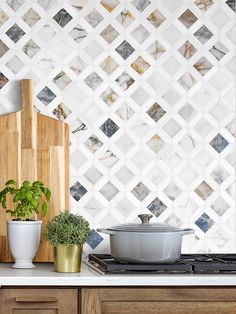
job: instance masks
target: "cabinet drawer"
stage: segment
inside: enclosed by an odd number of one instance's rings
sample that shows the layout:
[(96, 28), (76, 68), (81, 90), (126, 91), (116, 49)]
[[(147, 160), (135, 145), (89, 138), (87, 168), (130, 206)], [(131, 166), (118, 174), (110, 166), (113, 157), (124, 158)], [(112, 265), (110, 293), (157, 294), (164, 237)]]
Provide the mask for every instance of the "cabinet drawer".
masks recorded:
[(22, 289), (18, 288), (14, 289), (10, 288), (1, 289), (1, 314), (65, 314), (63, 313), (78, 314), (78, 289), (64, 289), (55, 288), (57, 289), (49, 288), (51, 289), (44, 288)]

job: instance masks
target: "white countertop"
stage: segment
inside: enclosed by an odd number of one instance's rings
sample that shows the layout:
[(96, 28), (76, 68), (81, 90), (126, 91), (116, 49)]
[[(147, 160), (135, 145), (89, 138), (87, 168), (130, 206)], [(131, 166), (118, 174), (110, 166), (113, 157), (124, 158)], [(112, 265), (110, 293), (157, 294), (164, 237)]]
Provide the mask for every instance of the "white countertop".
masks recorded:
[(176, 274), (166, 275), (161, 274), (155, 275), (100, 275), (91, 270), (85, 265), (83, 263), (81, 273), (58, 273), (54, 271), (53, 264), (35, 264), (38, 266), (33, 269), (15, 269), (11, 268), (11, 264), (5, 263), (0, 263), (0, 285), (3, 286), (76, 286), (80, 287), (85, 286), (218, 286), (236, 286), (236, 274), (230, 275), (200, 275), (182, 274), (174, 275)]

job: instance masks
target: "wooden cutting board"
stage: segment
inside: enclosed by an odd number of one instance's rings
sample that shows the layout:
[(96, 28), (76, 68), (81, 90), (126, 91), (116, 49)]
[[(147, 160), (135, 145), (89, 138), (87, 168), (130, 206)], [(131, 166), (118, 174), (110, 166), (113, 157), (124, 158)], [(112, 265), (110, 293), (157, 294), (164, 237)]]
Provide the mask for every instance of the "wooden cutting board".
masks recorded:
[[(61, 210), (69, 208), (69, 128), (67, 124), (52, 118), (42, 115), (34, 110), (33, 99), (33, 85), (32, 80), (21, 80), (21, 103), (22, 107), (20, 111), (0, 117), (0, 190), (4, 187), (5, 182), (10, 179), (15, 179), (20, 184), (25, 180), (33, 181), (38, 180), (42, 181), (45, 185), (51, 189), (52, 195), (49, 206), (49, 211), (47, 217), (36, 217), (43, 220), (42, 232), (46, 222), (54, 216)], [(11, 219), (4, 209), (0, 207), (0, 261), (5, 262), (11, 262), (12, 258), (8, 247), (7, 236), (6, 220)], [(49, 244), (43, 240), (41, 235), (40, 247), (35, 259), (36, 262), (48, 262), (53, 260), (52, 250)]]

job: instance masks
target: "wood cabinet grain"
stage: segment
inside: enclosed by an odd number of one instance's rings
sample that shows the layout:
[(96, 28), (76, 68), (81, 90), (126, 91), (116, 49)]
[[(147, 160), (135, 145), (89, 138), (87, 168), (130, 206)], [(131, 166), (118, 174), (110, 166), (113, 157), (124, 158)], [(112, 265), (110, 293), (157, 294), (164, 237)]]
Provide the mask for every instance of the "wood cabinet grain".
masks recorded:
[(78, 289), (67, 289), (59, 288), (55, 289), (51, 288), (33, 288), (25, 289), (15, 288), (17, 289), (9, 288), (0, 289), (0, 301), (1, 306), (0, 311), (1, 314), (68, 314), (78, 314)]
[(236, 288), (226, 287), (218, 287), (204, 288), (192, 287), (185, 288), (181, 287), (159, 288), (152, 287), (154, 288), (86, 288), (81, 291), (82, 300), (81, 307), (81, 314), (217, 314), (232, 314), (236, 313)]

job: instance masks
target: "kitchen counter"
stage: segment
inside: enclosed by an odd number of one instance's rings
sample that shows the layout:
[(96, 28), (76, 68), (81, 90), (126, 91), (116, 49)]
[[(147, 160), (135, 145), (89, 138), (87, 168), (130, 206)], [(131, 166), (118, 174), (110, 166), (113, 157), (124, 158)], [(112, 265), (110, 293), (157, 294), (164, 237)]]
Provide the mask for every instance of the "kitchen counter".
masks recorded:
[(47, 263), (35, 264), (38, 266), (33, 269), (13, 269), (9, 263), (0, 263), (0, 285), (3, 286), (75, 286), (79, 287), (92, 286), (236, 286), (236, 274), (228, 275), (230, 274), (208, 275), (175, 274), (169, 275), (164, 274), (152, 275), (100, 275), (93, 271), (83, 264), (80, 273), (55, 273), (53, 264)]

